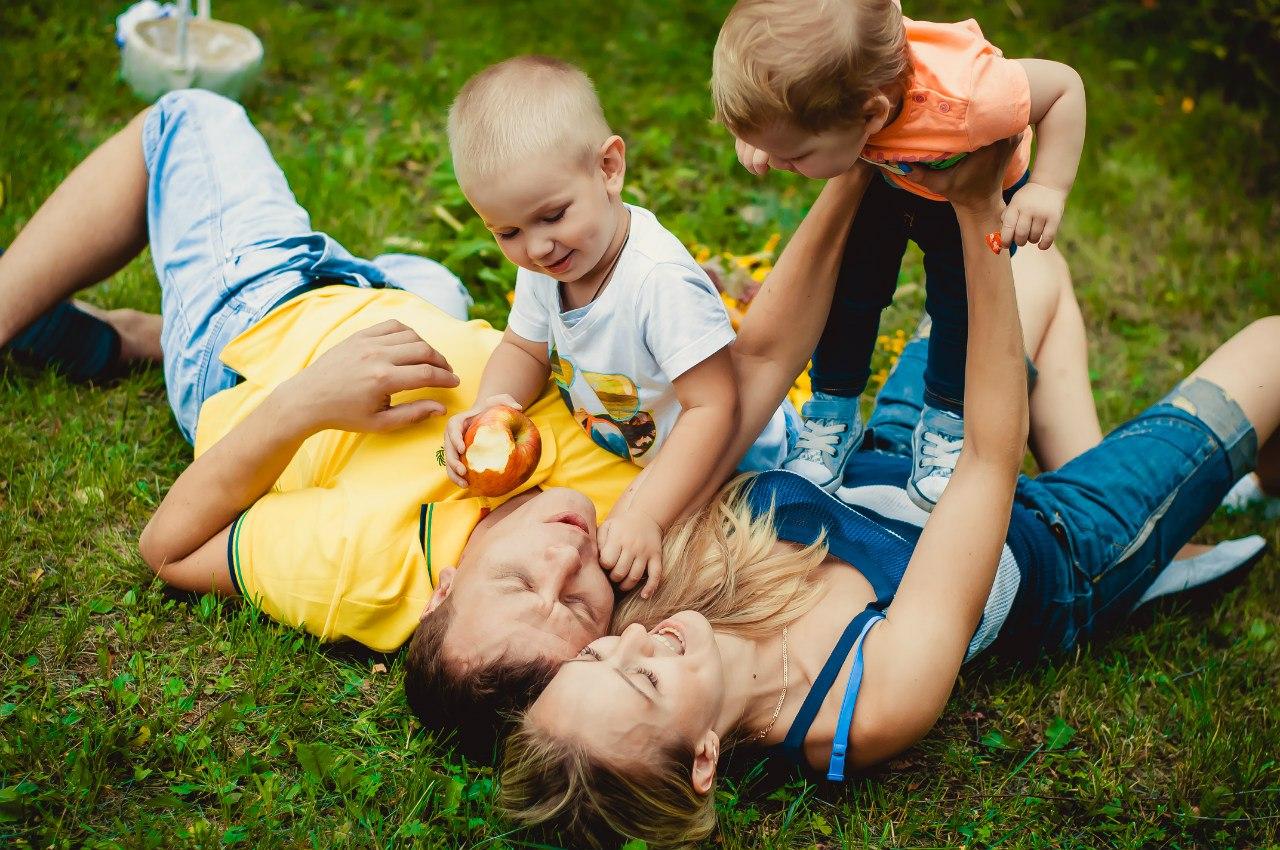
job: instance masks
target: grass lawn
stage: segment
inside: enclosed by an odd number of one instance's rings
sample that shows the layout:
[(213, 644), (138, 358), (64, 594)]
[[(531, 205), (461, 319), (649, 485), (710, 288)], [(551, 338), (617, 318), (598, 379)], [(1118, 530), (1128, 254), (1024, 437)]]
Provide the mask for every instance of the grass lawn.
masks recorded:
[[(108, 390), (89, 390), (0, 361), (0, 846), (185, 847), (528, 846), (491, 816), (492, 769), (463, 763), (416, 729), (400, 692), (400, 661), (332, 648), (215, 598), (175, 599), (154, 581), (135, 550), (139, 531), (191, 454), (171, 421), (159, 369), (134, 375)], [(1220, 597), (1163, 607), (1115, 639), (1028, 671), (980, 662), (965, 670), (943, 719), (926, 741), (877, 773), (840, 787), (741, 778), (721, 785), (724, 847), (1280, 847), (1280, 561), (1269, 553), (1239, 587)], [(264, 82), (246, 103), (314, 221), (358, 254), (413, 250), (444, 260), (474, 289), (480, 316), (501, 324), (513, 275), (453, 184), (443, 129), (445, 105), (471, 72), (516, 52), (540, 51), (577, 61), (596, 78), (610, 119), (629, 144), (629, 198), (652, 208), (684, 241), (745, 254), (795, 227), (817, 187), (794, 176), (756, 180), (737, 166), (726, 133), (708, 123), (710, 49), (728, 1), (615, 3), (514, 0), (260, 3), (220, 0), (218, 15), (253, 27), (268, 48)], [(1109, 34), (1087, 15), (1070, 27), (1047, 27), (1012, 0), (1006, 4), (910, 3), (916, 17), (951, 21), (973, 14), (1008, 54), (1058, 58), (1080, 68), (1090, 92), (1089, 140), (1061, 243), (1072, 266), (1089, 329), (1096, 397), (1106, 426), (1140, 409), (1249, 319), (1280, 310), (1275, 138), (1259, 116), (1177, 88), (1115, 57)], [(116, 78), (115, 2), (5, 0), (0, 6), (0, 244), (7, 244), (71, 166), (141, 107)], [(146, 255), (88, 295), (101, 305), (159, 308), (153, 272)], [(908, 327), (922, 306), (918, 257), (911, 258), (885, 328)], [(1275, 550), (1277, 526), (1250, 516), (1215, 518), (1201, 540), (1263, 532)]]

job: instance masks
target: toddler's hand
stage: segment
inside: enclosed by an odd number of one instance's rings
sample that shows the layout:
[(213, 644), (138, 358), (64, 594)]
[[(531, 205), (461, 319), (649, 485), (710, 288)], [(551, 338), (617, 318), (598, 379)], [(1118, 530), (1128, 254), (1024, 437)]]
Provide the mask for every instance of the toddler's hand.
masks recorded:
[(642, 598), (649, 598), (660, 582), (662, 570), (661, 556), (662, 530), (658, 523), (639, 511), (625, 511), (611, 516), (599, 529), (598, 540), (601, 567), (610, 571), (609, 578), (625, 591), (632, 589), (647, 572), (647, 579), (641, 593)]
[(507, 394), (498, 394), (478, 401), (472, 408), (454, 415), (447, 422), (444, 445), (446, 461), (445, 468), (448, 476), (457, 486), (466, 489), (469, 485), (465, 477), (467, 470), (460, 457), (466, 452), (463, 439), (467, 428), (474, 417), (495, 405), (506, 405), (521, 411), (522, 406)]
[(764, 175), (769, 169), (769, 155), (764, 151), (750, 145), (740, 139), (736, 139), (735, 142), (738, 159), (747, 170), (757, 176)]
[(1029, 181), (1013, 197), (1002, 217), (1001, 239), (1005, 246), (1016, 244), (1022, 246), (1028, 243), (1036, 244), (1042, 249), (1048, 249), (1053, 243), (1063, 216), (1066, 198), (1066, 192)]

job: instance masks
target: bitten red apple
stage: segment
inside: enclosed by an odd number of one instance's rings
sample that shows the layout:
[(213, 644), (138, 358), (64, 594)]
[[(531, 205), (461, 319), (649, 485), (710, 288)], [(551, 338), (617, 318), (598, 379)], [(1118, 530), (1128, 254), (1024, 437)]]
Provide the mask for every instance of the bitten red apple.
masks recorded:
[(467, 468), (466, 477), (471, 491), (482, 496), (499, 496), (510, 492), (525, 482), (536, 469), (541, 455), (541, 438), (536, 426), (523, 412), (507, 405), (494, 405), (473, 418), (464, 435), (464, 451), (462, 459)]

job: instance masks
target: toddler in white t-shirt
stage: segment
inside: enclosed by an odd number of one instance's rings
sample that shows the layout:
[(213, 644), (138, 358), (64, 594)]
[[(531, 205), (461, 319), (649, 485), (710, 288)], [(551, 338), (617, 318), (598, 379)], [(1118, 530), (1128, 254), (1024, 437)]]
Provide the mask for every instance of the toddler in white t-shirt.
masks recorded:
[[(641, 594), (649, 596), (661, 578), (661, 536), (703, 490), (736, 417), (737, 394), (728, 348), (734, 337), (727, 312), (712, 283), (678, 240), (647, 210), (621, 202), (625, 165), (625, 143), (609, 129), (591, 81), (576, 67), (548, 57), (522, 56), (492, 66), (467, 81), (450, 108), (448, 130), (455, 172), (461, 188), (507, 257), (520, 267), (508, 327), (485, 369), (474, 408), (451, 417), (446, 436), (447, 468), (457, 484), (465, 487), (462, 436), (471, 418), (496, 403), (524, 406), (536, 399), (551, 375), (577, 421), (601, 447), (646, 468), (633, 493), (608, 518), (599, 531), (600, 563), (626, 591), (648, 574)], [(785, 415), (781, 408), (748, 456), (747, 468), (778, 467), (788, 448)]]

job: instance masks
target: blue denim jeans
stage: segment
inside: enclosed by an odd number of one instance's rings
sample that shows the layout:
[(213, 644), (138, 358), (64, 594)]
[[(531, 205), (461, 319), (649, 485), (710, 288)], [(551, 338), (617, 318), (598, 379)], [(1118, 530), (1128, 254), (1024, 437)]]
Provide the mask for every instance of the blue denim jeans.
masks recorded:
[[(1043, 540), (1046, 527), (1055, 544), (1036, 548), (1033, 563), (1020, 564), (1021, 586), (994, 649), (1021, 659), (1045, 652), (1066, 651), (1120, 623), (1157, 575), (1212, 514), (1234, 482), (1255, 467), (1257, 435), (1237, 404), (1217, 384), (1194, 378), (1182, 382), (1157, 403), (1108, 434), (1101, 443), (1052, 472), (1018, 480), (1012, 525), (1038, 523), (1034, 536)], [(910, 457), (911, 433), (923, 402), (927, 340), (912, 339), (880, 393), (862, 449)]]
[[(849, 233), (827, 322), (813, 357), (811, 380), (813, 389), (841, 396), (861, 395), (870, 377), (870, 364), (882, 311), (892, 303), (908, 241), (914, 241), (923, 250), (926, 281), (925, 310), (934, 323), (924, 380), (929, 405), (962, 413), (967, 342), (967, 299), (961, 233), (951, 204), (924, 198), (892, 185), (887, 179), (872, 179), (857, 211)], [(1027, 174), (1003, 193), (1006, 204), (1028, 179)]]
[(387, 254), (368, 261), (355, 257), (328, 235), (312, 230), (308, 214), (296, 201), (278, 164), (239, 104), (206, 91), (190, 90), (165, 94), (150, 110), (143, 127), (143, 153), (148, 175), (148, 229), (153, 262), (162, 293), (164, 369), (169, 400), (183, 437), (192, 442), (200, 406), (212, 395), (235, 384), (239, 377), (217, 359), (225, 345), (285, 300), (309, 287), (338, 283), (372, 287), (393, 286), (413, 292), (463, 320), (471, 300), (459, 280), (438, 263), (411, 255)]

